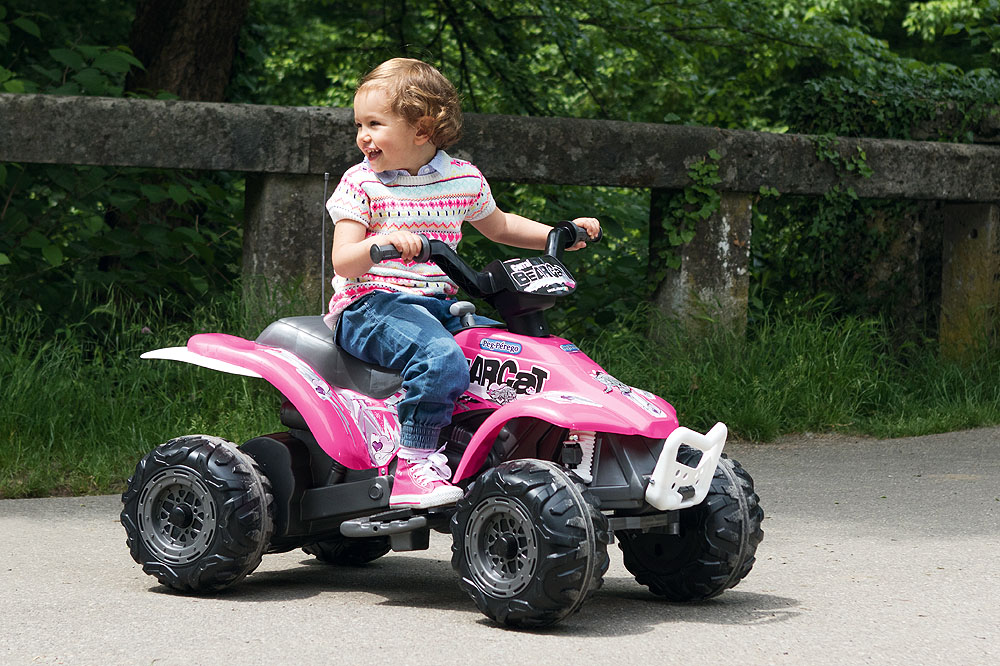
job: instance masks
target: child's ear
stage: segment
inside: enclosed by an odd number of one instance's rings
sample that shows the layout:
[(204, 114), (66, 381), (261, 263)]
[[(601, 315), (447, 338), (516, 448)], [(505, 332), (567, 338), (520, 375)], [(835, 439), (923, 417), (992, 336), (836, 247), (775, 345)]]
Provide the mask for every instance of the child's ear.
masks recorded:
[(416, 145), (422, 145), (430, 141), (433, 128), (433, 118), (429, 116), (426, 116), (419, 119), (416, 124), (416, 130), (415, 141)]

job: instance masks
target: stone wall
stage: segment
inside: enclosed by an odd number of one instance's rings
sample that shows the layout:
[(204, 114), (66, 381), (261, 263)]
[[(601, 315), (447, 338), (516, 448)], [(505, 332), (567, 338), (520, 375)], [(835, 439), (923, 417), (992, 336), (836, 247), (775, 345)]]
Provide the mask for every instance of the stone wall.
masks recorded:
[[(1000, 190), (1000, 145), (841, 138), (834, 143), (845, 161), (863, 151), (872, 177), (847, 173), (817, 155), (818, 139), (807, 136), (611, 121), (467, 114), (463, 140), (449, 152), (474, 161), (491, 181), (650, 188), (655, 191), (685, 188), (690, 165), (716, 150), (723, 205), (682, 251), (682, 266), (662, 283), (655, 299), (666, 312), (679, 316), (704, 315), (742, 327), (746, 314), (752, 195), (765, 186), (785, 194), (822, 195), (836, 185), (853, 187), (860, 197), (944, 201), (940, 217), (945, 236), (941, 340), (956, 349), (975, 336), (1000, 299), (1000, 253), (997, 249), (996, 223)], [(353, 113), (348, 109), (259, 106), (172, 101), (0, 94), (0, 161), (245, 171), (247, 175), (244, 272), (272, 280), (318, 282), (322, 209), (323, 174), (331, 173), (331, 187), (360, 156), (354, 144)]]

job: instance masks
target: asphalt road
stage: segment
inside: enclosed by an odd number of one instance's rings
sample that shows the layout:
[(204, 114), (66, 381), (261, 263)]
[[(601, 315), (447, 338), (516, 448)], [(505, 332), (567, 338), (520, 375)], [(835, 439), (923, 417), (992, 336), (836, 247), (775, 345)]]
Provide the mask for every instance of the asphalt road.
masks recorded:
[(734, 444), (727, 448), (753, 474), (765, 513), (765, 535), (754, 570), (739, 586), (708, 602), (689, 605), (662, 603), (637, 584), (622, 566), (616, 545), (604, 586), (579, 613), (553, 628), (539, 632), (511, 631), (488, 622), (459, 588), (449, 562), (450, 538), (433, 533), (430, 551), (391, 554), (360, 570), (315, 565), (302, 551), (266, 556), (259, 570), (232, 589), (213, 597), (187, 597), (168, 592), (134, 565), (125, 546), (117, 496), (0, 501), (0, 664), (345, 664), (387, 662), (394, 664), (648, 664), (999, 664), (1000, 653), (1000, 427), (925, 437), (883, 441), (809, 435), (762, 445)]

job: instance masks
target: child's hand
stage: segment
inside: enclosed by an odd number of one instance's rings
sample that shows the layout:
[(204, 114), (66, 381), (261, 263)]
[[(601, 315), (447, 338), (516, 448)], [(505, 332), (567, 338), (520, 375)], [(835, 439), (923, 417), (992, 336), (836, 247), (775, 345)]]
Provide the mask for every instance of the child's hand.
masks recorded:
[[(587, 231), (588, 235), (591, 240), (596, 240), (600, 232), (600, 222), (595, 218), (584, 217), (572, 220), (574, 224), (583, 228)], [(586, 247), (587, 243), (583, 241), (581, 241), (567, 249), (572, 250), (577, 250)]]
[(414, 233), (403, 230), (399, 230), (383, 236), (377, 237), (379, 244), (391, 244), (399, 251), (402, 259), (407, 260), (411, 260), (419, 254), (422, 248), (422, 242), (420, 237)]

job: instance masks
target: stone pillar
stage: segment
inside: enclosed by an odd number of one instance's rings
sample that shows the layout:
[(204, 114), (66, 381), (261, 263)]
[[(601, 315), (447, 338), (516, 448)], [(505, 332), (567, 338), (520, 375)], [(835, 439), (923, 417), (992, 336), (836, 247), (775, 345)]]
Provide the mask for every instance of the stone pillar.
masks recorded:
[(941, 309), (939, 338), (942, 355), (952, 358), (961, 358), (978, 343), (990, 342), (1000, 322), (1000, 203), (983, 204), (953, 204), (944, 206), (941, 211), (943, 226), (943, 255)]
[[(658, 309), (669, 317), (690, 323), (706, 321), (725, 326), (742, 335), (746, 328), (749, 287), (749, 257), (753, 194), (722, 192), (719, 209), (708, 219), (698, 224), (695, 237), (681, 248), (681, 267), (677, 270), (669, 270), (654, 294), (654, 302)], [(654, 190), (651, 210), (654, 216), (659, 209), (654, 199), (664, 196), (665, 192)]]
[[(326, 311), (326, 304), (322, 303), (321, 261), (325, 263), (326, 299), (331, 295), (329, 281), (332, 277), (331, 254), (333, 226), (325, 212), (323, 199), (324, 183), (322, 175), (248, 174), (246, 183), (242, 273), (245, 297), (252, 290), (257, 298), (276, 305), (278, 310), (301, 309), (297, 314), (319, 314)], [(325, 225), (325, 244), (321, 242), (323, 229), (320, 224)], [(335, 181), (329, 185), (330, 191), (336, 185)]]

